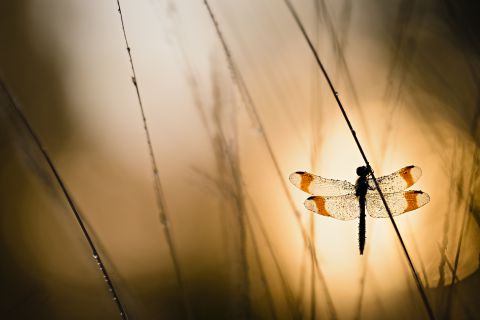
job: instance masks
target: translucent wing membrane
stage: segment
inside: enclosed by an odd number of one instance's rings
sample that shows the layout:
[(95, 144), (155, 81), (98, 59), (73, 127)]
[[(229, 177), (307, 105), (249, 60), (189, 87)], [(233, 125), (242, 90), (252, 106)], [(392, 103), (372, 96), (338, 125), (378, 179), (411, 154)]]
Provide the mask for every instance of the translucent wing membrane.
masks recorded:
[(292, 173), (289, 178), (291, 183), (303, 191), (315, 195), (330, 196), (347, 195), (345, 194), (355, 193), (355, 186), (349, 182), (340, 180), (328, 179), (305, 172), (299, 171), (298, 172)]
[(309, 210), (322, 215), (332, 217), (336, 219), (343, 220), (351, 220), (357, 218), (359, 215), (360, 209), (358, 200), (354, 194), (347, 194), (349, 195), (333, 196), (313, 196), (308, 198), (305, 202), (305, 207)]
[[(421, 191), (411, 191), (392, 193), (385, 193), (384, 196), (390, 210), (393, 216), (399, 215), (406, 212), (414, 210), (426, 204), (431, 200), (428, 194)], [(388, 214), (382, 201), (378, 194), (371, 193), (366, 196), (366, 208), (369, 215), (375, 218), (388, 218)]]
[[(422, 173), (421, 169), (419, 167), (411, 165), (403, 168), (389, 175), (383, 176), (376, 179), (383, 193), (393, 193), (401, 191), (411, 186), (421, 177)], [(369, 178), (368, 180), (369, 188), (375, 190), (376, 188), (373, 179)]]

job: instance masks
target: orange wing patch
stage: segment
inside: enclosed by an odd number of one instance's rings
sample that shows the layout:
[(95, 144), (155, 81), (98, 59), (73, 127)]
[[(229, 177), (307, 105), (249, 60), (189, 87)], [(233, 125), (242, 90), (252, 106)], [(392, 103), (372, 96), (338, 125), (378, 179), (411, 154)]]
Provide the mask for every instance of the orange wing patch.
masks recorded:
[[(309, 187), (314, 178), (312, 174), (306, 172), (302, 172), (301, 174), (300, 189), (303, 191), (308, 193), (309, 191)], [(299, 173), (301, 172), (296, 172)]]
[(407, 205), (405, 209), (404, 208), (404, 212), (406, 212), (414, 210), (420, 207), (419, 202), (418, 204), (418, 199), (417, 197), (422, 194), (425, 194), (421, 191), (409, 191), (404, 193), (404, 197), (407, 203)]
[(326, 200), (324, 197), (320, 196), (310, 196), (305, 202), (305, 207), (309, 210), (315, 212), (324, 216), (331, 216), (331, 214), (327, 211), (326, 206)]
[(320, 196), (315, 196), (317, 197), (313, 197), (314, 202), (318, 213), (325, 216), (331, 216), (329, 212), (326, 210), (325, 203), (325, 198)]
[(411, 173), (412, 168), (414, 168), (414, 166), (409, 166), (400, 170), (399, 174), (400, 174), (407, 184), (407, 188), (411, 186), (415, 183), (415, 181)]

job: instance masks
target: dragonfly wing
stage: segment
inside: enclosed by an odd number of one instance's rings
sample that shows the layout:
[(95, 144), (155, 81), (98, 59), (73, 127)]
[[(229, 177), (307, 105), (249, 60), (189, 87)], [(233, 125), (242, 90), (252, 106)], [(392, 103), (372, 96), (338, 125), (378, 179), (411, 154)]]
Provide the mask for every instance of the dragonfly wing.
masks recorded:
[(343, 220), (351, 220), (359, 217), (360, 207), (359, 203), (355, 194), (347, 194), (349, 195), (333, 196), (313, 196), (308, 198), (305, 202), (305, 207), (309, 210), (322, 215), (332, 217), (336, 219)]
[[(423, 206), (429, 202), (430, 198), (428, 194), (421, 191), (412, 190), (403, 192), (389, 193), (384, 194), (385, 199), (393, 216), (396, 216), (406, 212), (414, 210)], [(388, 218), (388, 214), (382, 200), (378, 194), (370, 193), (372, 194), (367, 194), (366, 201), (366, 208), (369, 215), (375, 218)]]
[[(413, 185), (420, 178), (422, 174), (422, 170), (416, 166), (410, 165), (399, 170), (389, 175), (383, 176), (376, 179), (383, 193), (393, 193), (401, 191)], [(368, 178), (369, 189), (375, 190), (376, 188), (375, 184), (372, 178)]]
[(340, 180), (328, 179), (318, 176), (312, 174), (307, 172), (298, 171), (290, 175), (289, 179), (293, 185), (306, 192), (314, 195), (331, 196), (345, 195), (350, 193), (355, 192), (355, 186), (349, 182)]

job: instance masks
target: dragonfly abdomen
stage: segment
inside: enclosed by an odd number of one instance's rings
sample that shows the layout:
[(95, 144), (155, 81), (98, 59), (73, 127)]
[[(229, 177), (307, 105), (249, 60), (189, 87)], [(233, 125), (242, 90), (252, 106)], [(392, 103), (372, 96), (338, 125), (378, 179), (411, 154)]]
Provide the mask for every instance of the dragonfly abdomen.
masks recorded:
[(366, 235), (366, 222), (365, 220), (366, 196), (368, 188), (367, 176), (369, 172), (366, 167), (358, 167), (357, 170), (358, 178), (355, 186), (356, 190), (356, 195), (358, 198), (360, 210), (359, 223), (359, 232), (358, 236), (359, 244), (360, 255), (363, 255), (365, 245)]
[(361, 196), (359, 199), (360, 209), (359, 232), (358, 236), (359, 244), (360, 255), (363, 255), (364, 247), (365, 247), (366, 233), (366, 225), (365, 204), (365, 196)]

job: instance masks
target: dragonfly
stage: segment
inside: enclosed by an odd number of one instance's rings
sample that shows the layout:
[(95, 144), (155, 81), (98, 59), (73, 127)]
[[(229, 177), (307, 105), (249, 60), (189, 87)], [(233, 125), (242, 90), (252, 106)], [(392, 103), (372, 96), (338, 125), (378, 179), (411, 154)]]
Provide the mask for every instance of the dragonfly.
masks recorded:
[[(358, 176), (355, 184), (341, 180), (329, 179), (302, 171), (293, 172), (289, 177), (290, 182), (301, 190), (313, 195), (305, 200), (304, 204), (307, 209), (321, 215), (345, 221), (359, 218), (359, 231), (358, 236), (360, 255), (363, 255), (365, 244), (366, 235), (365, 216), (365, 209), (372, 218), (388, 218), (389, 216), (371, 175), (371, 171), (365, 165), (355, 169)], [(427, 193), (417, 190), (405, 190), (414, 184), (422, 175), (422, 171), (418, 166), (410, 165), (388, 175), (376, 178), (378, 184), (383, 194), (392, 215), (396, 216), (419, 208), (425, 205), (431, 200)]]

